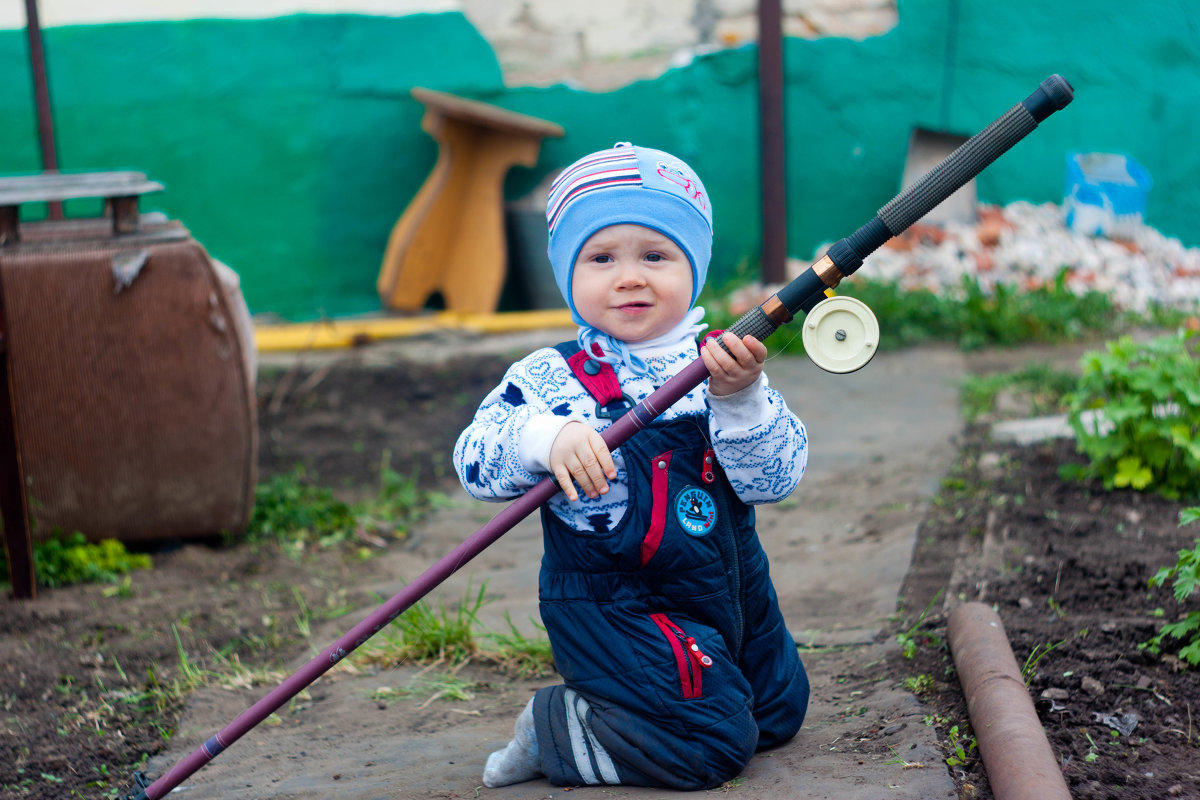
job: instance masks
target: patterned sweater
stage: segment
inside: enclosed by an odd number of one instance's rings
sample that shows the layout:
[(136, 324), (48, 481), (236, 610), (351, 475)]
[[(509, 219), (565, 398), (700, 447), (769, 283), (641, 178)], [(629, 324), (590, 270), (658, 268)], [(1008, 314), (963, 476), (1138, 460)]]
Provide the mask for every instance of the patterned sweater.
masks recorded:
[[(480, 500), (501, 501), (516, 497), (548, 475), (550, 446), (563, 426), (574, 419), (603, 432), (612, 421), (595, 417), (596, 405), (555, 348), (541, 348), (511, 366), (499, 385), (483, 401), (470, 425), (460, 435), (453, 453), (454, 466), (467, 493)], [(709, 394), (706, 382), (696, 387), (658, 418), (664, 421), (695, 414), (699, 425), (705, 417), (717, 459), (741, 501), (751, 504), (777, 502), (790, 494), (802, 476), (807, 462), (807, 436), (803, 424), (787, 407), (780, 393), (770, 388), (765, 372), (755, 383), (733, 395), (719, 397)], [(629, 348), (647, 364), (651, 375), (639, 374), (623, 363), (615, 367), (622, 390), (636, 403), (643, 400), (669, 378), (698, 357), (694, 326), (673, 340)], [(573, 503), (560, 492), (548, 501), (550, 510), (575, 530), (606, 532), (624, 516), (628, 495), (624, 465), (619, 447), (612, 455), (618, 473), (608, 492), (592, 500), (583, 494)]]

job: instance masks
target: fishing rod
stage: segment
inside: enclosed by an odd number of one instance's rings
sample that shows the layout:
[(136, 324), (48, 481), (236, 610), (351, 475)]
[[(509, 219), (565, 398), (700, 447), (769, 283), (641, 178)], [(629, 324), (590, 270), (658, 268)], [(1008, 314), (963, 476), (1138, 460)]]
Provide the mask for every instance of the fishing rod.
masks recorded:
[[(868, 308), (846, 297), (827, 297), (825, 293), (860, 268), (865, 258), (893, 237), (899, 235), (1036, 128), (1038, 124), (1073, 100), (1073, 87), (1059, 74), (1043, 80), (1038, 89), (975, 135), (878, 211), (873, 219), (835, 244), (802, 274), (734, 322), (728, 330), (740, 338), (748, 334), (763, 341), (798, 314), (809, 315), (804, 331), (806, 348), (819, 366), (833, 372), (849, 372), (868, 362), (876, 349), (877, 329)], [(555, 478), (548, 476), (507, 506), (492, 519), (346, 633), (152, 783), (140, 771), (134, 774), (134, 786), (122, 800), (159, 800), (404, 612), (559, 491)], [(617, 449), (710, 375), (699, 357), (606, 429), (602, 436), (610, 450)]]

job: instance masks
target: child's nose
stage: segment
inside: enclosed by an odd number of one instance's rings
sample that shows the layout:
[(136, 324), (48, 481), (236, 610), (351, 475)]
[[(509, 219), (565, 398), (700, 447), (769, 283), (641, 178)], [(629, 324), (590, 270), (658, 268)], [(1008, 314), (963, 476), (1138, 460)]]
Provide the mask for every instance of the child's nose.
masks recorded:
[(639, 264), (631, 262), (621, 262), (617, 278), (618, 286), (624, 287), (631, 286), (642, 286), (645, 282), (643, 272)]

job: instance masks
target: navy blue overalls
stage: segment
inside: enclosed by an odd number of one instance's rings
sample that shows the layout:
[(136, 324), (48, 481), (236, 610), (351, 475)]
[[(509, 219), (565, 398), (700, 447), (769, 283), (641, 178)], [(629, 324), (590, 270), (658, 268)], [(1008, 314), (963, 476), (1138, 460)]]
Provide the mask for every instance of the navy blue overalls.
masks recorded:
[[(649, 426), (622, 445), (629, 495), (628, 510), (616, 526), (603, 532), (573, 530), (543, 506), (544, 551), (539, 590), (541, 615), (552, 642), (556, 667), (565, 683), (538, 691), (534, 709), (542, 771), (556, 785), (619, 784), (688, 789), (713, 788), (739, 775), (756, 751), (787, 741), (800, 729), (808, 703), (809, 683), (794, 642), (781, 616), (765, 556), (754, 528), (754, 510), (737, 498), (714, 456), (704, 415), (692, 415)], [(573, 342), (558, 346), (600, 408), (613, 409), (621, 393), (597, 389), (597, 366), (617, 385), (610, 367), (589, 359)]]

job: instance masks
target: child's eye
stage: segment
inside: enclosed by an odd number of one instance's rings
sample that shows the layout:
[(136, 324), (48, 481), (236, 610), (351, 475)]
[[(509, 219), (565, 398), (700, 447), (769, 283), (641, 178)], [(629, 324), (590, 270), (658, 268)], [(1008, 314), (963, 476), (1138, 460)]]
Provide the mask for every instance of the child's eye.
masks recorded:
[(594, 256), (592, 260), (596, 263), (604, 264), (612, 262), (612, 257), (606, 254), (599, 254)]
[(652, 262), (659, 262), (663, 260), (663, 256), (658, 253), (650, 253), (646, 255), (646, 260)]

